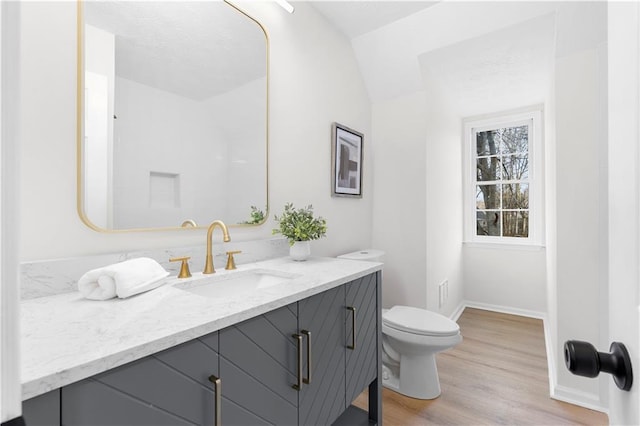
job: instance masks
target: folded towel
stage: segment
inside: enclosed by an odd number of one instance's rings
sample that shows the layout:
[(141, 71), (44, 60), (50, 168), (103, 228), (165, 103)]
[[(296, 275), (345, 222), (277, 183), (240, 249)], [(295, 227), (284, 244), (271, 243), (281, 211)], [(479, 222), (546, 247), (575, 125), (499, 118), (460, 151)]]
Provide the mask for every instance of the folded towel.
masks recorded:
[(149, 258), (136, 258), (89, 271), (82, 276), (78, 282), (78, 289), (85, 298), (95, 300), (107, 300), (115, 297), (124, 298), (153, 289), (163, 284), (164, 280), (169, 274), (163, 267), (154, 260)]

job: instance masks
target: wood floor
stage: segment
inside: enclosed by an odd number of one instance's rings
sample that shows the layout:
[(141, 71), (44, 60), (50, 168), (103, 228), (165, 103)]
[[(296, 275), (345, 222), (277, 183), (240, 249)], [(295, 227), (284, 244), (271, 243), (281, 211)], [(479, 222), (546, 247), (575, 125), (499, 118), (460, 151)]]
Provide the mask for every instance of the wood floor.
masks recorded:
[[(549, 397), (548, 373), (542, 321), (534, 319), (467, 308), (458, 321), (464, 341), (449, 351), (438, 354), (437, 359), (442, 395), (435, 400), (425, 401), (409, 398), (386, 389), (383, 392), (383, 422), (384, 426), (437, 425), (607, 425), (609, 420), (605, 414), (554, 400)], [(362, 394), (354, 404), (362, 408), (367, 409), (366, 394)]]

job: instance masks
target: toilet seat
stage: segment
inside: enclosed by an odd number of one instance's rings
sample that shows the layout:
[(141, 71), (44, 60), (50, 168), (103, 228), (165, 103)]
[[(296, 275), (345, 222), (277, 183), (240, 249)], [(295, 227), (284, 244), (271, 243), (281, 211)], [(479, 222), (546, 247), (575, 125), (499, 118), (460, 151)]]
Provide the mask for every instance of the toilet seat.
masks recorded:
[(459, 327), (457, 323), (437, 313), (418, 308), (406, 306), (395, 306), (388, 310), (384, 310), (382, 317), (384, 325), (399, 331), (424, 336), (445, 337), (459, 335)]

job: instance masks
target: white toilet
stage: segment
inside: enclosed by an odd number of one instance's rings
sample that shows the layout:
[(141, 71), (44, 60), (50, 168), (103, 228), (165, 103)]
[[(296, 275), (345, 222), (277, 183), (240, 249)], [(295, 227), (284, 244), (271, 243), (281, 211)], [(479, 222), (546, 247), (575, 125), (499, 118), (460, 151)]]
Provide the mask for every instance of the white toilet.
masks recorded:
[[(389, 309), (382, 309), (383, 357), (383, 386), (413, 398), (424, 399), (433, 399), (439, 396), (441, 392), (435, 358), (435, 354), (450, 348), (461, 342), (462, 338), (458, 324), (442, 315), (427, 310), (406, 306), (395, 306)], [(382, 262), (384, 258), (384, 252), (370, 249), (346, 254), (337, 257), (345, 259)]]

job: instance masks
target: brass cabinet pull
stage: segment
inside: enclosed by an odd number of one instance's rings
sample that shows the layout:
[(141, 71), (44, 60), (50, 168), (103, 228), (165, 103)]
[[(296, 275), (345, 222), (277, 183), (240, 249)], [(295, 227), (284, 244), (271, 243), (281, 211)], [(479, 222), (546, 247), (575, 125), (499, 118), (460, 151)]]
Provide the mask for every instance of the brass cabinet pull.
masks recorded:
[(311, 369), (312, 369), (311, 365), (312, 361), (311, 350), (311, 332), (307, 330), (301, 330), (302, 334), (306, 335), (307, 339), (307, 377), (302, 380), (306, 384), (310, 384), (311, 382)]
[(297, 347), (297, 384), (292, 385), (293, 388), (300, 391), (302, 384), (302, 335), (298, 334), (293, 334), (293, 338), (296, 339)]
[(355, 350), (356, 346), (356, 308), (354, 307), (348, 306), (346, 310), (350, 310), (352, 313), (352, 344), (347, 346), (348, 349)]
[(215, 388), (215, 426), (222, 426), (221, 417), (221, 379), (213, 375), (209, 376), (209, 381), (213, 383)]

